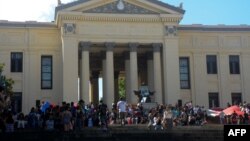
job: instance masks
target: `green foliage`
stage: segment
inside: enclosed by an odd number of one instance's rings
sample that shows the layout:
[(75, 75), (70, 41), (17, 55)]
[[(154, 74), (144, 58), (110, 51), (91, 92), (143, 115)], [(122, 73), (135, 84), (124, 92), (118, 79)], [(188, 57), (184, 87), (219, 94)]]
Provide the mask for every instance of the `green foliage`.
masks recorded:
[(6, 78), (6, 76), (2, 75), (2, 73), (4, 70), (4, 68), (5, 64), (0, 63), (0, 71), (1, 77), (0, 75), (1, 79), (0, 78), (1, 82), (1, 86), (4, 82), (5, 85), (4, 90), (5, 93), (6, 91), (6, 94), (11, 96), (13, 93), (13, 89), (12, 91), (14, 82), (15, 81), (11, 78)]
[(126, 98), (125, 91), (125, 78), (124, 77), (120, 77), (118, 81), (119, 89), (119, 97), (121, 97)]
[(3, 73), (3, 69), (5, 65), (6, 64), (0, 63), (0, 75), (2, 71)]

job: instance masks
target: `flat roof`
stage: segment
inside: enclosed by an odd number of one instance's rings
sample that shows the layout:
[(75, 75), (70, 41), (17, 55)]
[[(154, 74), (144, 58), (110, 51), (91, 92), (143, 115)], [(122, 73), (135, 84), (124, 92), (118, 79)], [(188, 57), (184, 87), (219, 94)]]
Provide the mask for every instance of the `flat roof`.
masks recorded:
[(217, 25), (207, 25), (197, 24), (193, 24), (191, 25), (179, 25), (178, 30), (191, 31), (236, 31), (240, 32), (245, 31), (249, 32), (250, 30), (250, 25), (225, 25), (221, 24)]
[(22, 22), (14, 21), (0, 20), (0, 27), (57, 27), (55, 23), (53, 22), (42, 22), (32, 21), (28, 21)]

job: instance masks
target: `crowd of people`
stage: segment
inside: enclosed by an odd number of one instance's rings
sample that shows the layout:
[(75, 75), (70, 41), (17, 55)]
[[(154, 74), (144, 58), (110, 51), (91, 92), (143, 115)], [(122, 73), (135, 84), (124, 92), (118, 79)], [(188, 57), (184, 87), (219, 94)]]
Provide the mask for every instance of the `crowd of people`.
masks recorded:
[[(60, 105), (50, 105), (44, 109), (44, 102), (40, 105), (36, 107), (32, 107), (29, 113), (26, 116), (23, 112), (15, 114), (9, 109), (2, 110), (0, 113), (0, 132), (14, 132), (15, 130), (32, 129), (42, 129), (48, 131), (62, 131), (66, 132), (79, 130), (80, 131), (85, 128), (98, 127), (107, 132), (109, 125), (115, 124), (119, 124), (124, 127), (127, 124), (145, 124), (149, 129), (158, 130), (170, 129), (175, 126), (199, 125), (198, 126), (206, 124), (207, 120), (206, 109), (203, 107), (198, 105), (194, 106), (190, 103), (186, 104), (183, 106), (162, 105), (158, 105), (147, 110), (143, 108), (142, 103), (139, 103), (135, 105), (130, 104), (125, 101), (122, 97), (117, 103), (113, 103), (111, 109), (108, 109), (108, 106), (101, 100), (99, 104), (95, 104), (91, 103), (87, 104), (81, 99), (77, 104), (73, 102), (69, 103), (64, 102)], [(231, 120), (224, 120), (227, 122), (232, 122), (233, 125), (235, 121), (232, 118), (238, 114), (232, 114)], [(245, 113), (249, 114), (249, 110), (245, 110)], [(240, 117), (235, 119), (241, 119)], [(243, 122), (246, 123), (246, 120)]]
[[(240, 109), (238, 111), (234, 110), (232, 114), (229, 115), (222, 111), (221, 112), (219, 115), (220, 120), (220, 124), (249, 124), (250, 112), (250, 104), (247, 104), (246, 100), (245, 102), (244, 100), (243, 104), (241, 103), (236, 106)], [(232, 105), (228, 103), (228, 106), (226, 107), (231, 107)]]

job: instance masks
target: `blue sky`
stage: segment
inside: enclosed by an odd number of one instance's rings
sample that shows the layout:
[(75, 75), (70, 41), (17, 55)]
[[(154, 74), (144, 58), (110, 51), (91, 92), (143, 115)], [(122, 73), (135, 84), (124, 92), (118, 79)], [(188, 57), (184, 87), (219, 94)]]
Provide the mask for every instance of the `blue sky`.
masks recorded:
[(172, 5), (177, 6), (178, 6), (182, 1), (184, 10), (186, 11), (183, 19), (180, 24), (198, 24), (215, 25), (220, 24), (233, 25), (246, 24), (250, 25), (250, 0), (162, 0), (162, 1)]
[[(181, 24), (194, 24), (215, 25), (220, 24), (233, 25), (246, 24), (250, 25), (250, 0), (160, 0), (170, 4), (178, 7), (181, 2), (183, 3), (183, 7), (186, 12), (182, 21), (181, 20)], [(54, 13), (54, 9), (57, 4), (57, 0), (0, 0), (0, 20), (19, 21), (49, 21), (47, 22), (53, 21)], [(60, 0), (64, 3), (67, 3), (75, 0)]]

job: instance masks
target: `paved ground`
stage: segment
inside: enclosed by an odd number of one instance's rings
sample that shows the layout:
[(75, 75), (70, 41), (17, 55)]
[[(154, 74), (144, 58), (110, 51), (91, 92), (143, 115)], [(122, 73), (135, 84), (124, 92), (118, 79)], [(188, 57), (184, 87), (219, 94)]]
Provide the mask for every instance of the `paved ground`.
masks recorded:
[[(224, 126), (219, 124), (206, 124), (202, 126), (179, 126), (173, 127), (173, 130), (188, 130), (192, 129), (197, 130), (223, 130)], [(114, 124), (109, 126), (110, 129), (119, 130), (128, 130), (132, 129), (143, 130), (149, 130), (147, 126), (147, 124), (133, 124), (122, 126), (119, 124)]]

